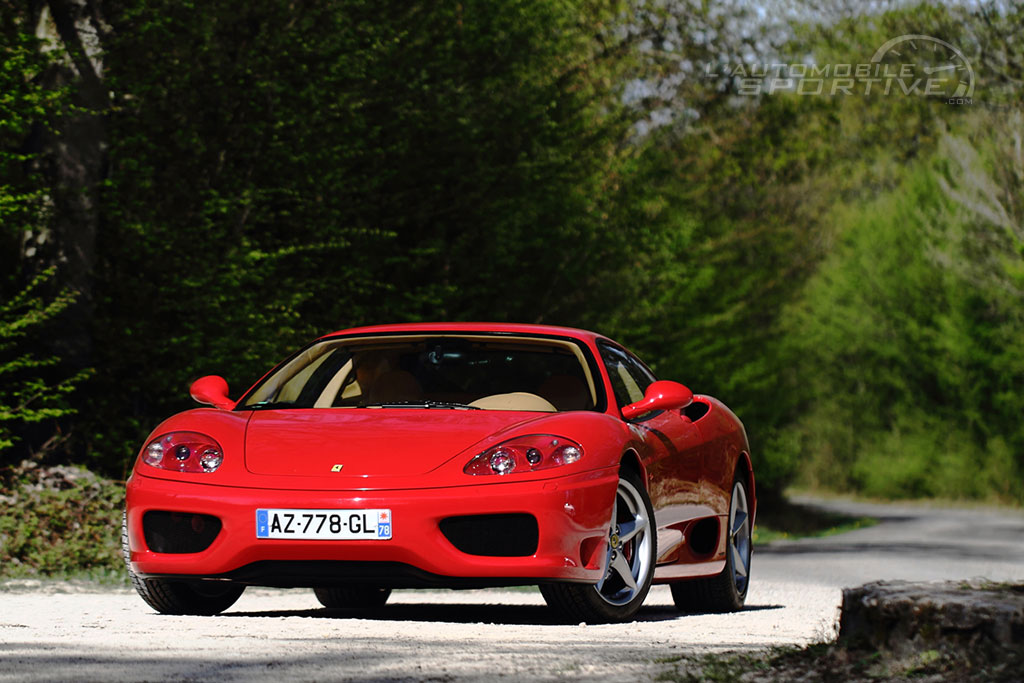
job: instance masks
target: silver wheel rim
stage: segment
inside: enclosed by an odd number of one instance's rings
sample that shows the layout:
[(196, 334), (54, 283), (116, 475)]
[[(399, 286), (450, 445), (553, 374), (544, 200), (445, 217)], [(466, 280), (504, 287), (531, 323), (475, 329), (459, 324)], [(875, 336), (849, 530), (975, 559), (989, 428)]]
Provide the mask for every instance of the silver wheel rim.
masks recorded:
[(741, 483), (736, 482), (733, 489), (729, 517), (729, 528), (728, 551), (731, 561), (731, 572), (733, 581), (738, 594), (744, 596), (748, 583), (752, 546), (751, 542), (749, 509), (745, 489)]
[(613, 509), (604, 574), (596, 586), (597, 593), (607, 603), (618, 606), (627, 604), (635, 598), (645, 583), (651, 568), (651, 545), (650, 522), (642, 495), (634, 485), (620, 478)]

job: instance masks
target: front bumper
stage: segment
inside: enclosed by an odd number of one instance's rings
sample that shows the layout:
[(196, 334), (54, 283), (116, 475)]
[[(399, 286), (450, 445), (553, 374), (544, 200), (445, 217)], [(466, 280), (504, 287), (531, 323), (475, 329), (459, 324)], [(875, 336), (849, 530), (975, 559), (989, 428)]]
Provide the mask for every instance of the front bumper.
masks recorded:
[[(551, 479), (426, 489), (365, 491), (320, 491), (226, 487), (150, 478), (136, 473), (128, 482), (126, 507), (130, 560), (133, 571), (143, 577), (226, 578), (256, 585), (294, 586), (327, 584), (332, 577), (372, 582), (376, 576), (385, 585), (495, 585), (553, 581), (596, 582), (600, 577), (618, 477), (615, 467)], [(393, 538), (379, 541), (281, 540), (256, 538), (255, 521), (257, 508), (327, 509), (384, 508), (392, 510)], [(529, 513), (536, 518), (539, 532), (536, 553), (523, 557), (470, 555), (457, 549), (440, 530), (440, 522), (448, 517)], [(180, 554), (155, 552), (146, 546), (142, 524), (144, 514), (152, 510), (217, 516), (223, 526), (206, 551)]]

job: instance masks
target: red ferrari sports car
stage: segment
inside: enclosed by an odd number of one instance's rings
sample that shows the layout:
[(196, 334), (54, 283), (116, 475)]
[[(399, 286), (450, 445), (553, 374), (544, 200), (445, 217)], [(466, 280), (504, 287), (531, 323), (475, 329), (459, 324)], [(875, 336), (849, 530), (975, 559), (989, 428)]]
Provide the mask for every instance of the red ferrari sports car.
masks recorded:
[(222, 377), (206, 376), (191, 385), (192, 398), (209, 406), (177, 414), (156, 427), (141, 450), (128, 483), (122, 542), (133, 584), (143, 599), (159, 613), (215, 615), (233, 605), (247, 585), (311, 588), (328, 609), (383, 606), (393, 588), (537, 585), (550, 606), (572, 621), (626, 621), (640, 608), (652, 583), (669, 583), (676, 605), (684, 611), (730, 611), (742, 608), (748, 590), (756, 491), (743, 424), (723, 403), (671, 381), (657, 380), (647, 366), (619, 344), (592, 332), (539, 325), (454, 323), (386, 325), (345, 330), (320, 338), (278, 365), (235, 402)]

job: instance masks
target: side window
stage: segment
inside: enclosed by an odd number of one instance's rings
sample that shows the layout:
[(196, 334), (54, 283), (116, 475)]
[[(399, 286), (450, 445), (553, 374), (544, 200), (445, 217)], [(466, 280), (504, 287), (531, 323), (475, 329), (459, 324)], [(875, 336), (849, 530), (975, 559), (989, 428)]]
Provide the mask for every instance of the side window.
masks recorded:
[(623, 349), (606, 343), (599, 343), (599, 349), (610, 379), (615, 397), (620, 408), (624, 406), (642, 399), (645, 391), (655, 378), (645, 366)]

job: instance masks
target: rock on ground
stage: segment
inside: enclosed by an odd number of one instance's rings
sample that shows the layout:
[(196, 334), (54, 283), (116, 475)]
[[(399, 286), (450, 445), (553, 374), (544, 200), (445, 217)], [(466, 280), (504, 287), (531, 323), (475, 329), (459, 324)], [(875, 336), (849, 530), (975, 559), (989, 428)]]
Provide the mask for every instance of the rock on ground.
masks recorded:
[(1000, 584), (980, 581), (919, 583), (904, 581), (880, 581), (844, 590), (840, 621), (840, 643), (856, 648), (882, 649), (900, 655), (931, 650), (962, 653), (967, 658), (998, 656), (1002, 652), (1017, 652), (1024, 646), (1024, 584)]

